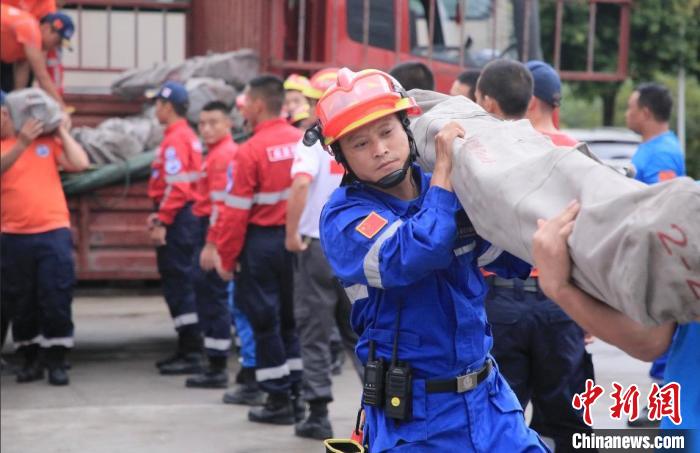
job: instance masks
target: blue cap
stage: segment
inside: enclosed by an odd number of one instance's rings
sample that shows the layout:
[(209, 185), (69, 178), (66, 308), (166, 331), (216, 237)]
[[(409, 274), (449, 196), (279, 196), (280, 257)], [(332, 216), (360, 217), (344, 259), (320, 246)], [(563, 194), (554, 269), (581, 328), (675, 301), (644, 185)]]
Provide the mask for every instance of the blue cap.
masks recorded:
[(0, 105), (5, 105), (6, 99), (6, 94), (4, 91), (0, 90)]
[(547, 63), (537, 60), (533, 60), (528, 62), (526, 66), (530, 71), (533, 77), (534, 87), (534, 96), (554, 107), (559, 106), (561, 101), (561, 83), (560, 78), (555, 69)]
[(75, 27), (72, 18), (66, 14), (61, 12), (55, 12), (45, 15), (41, 20), (42, 23), (49, 23), (52, 27), (61, 37), (65, 41), (70, 41), (75, 31)]
[(147, 93), (146, 96), (152, 98), (165, 100), (175, 104), (183, 105), (187, 104), (189, 100), (187, 91), (183, 85), (177, 82), (171, 81), (167, 81), (154, 93)]

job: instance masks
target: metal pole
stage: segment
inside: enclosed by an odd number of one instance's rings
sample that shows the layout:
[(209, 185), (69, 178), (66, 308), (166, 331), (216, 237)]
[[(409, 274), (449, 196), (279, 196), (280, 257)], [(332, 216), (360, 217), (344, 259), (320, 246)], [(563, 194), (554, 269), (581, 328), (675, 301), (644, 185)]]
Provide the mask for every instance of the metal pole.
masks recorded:
[(337, 65), (337, 52), (338, 30), (338, 21), (337, 17), (338, 5), (337, 6), (338, 0), (333, 0), (332, 11), (331, 13), (332, 21), (333, 38), (331, 44), (331, 58), (332, 64), (335, 68)]
[(589, 22), (587, 50), (587, 72), (593, 72), (594, 47), (595, 47), (596, 19), (597, 3), (593, 2), (589, 6)]
[(685, 69), (682, 65), (679, 70), (678, 79), (678, 101), (677, 124), (678, 137), (684, 157), (686, 154), (686, 125), (685, 90), (686, 92), (685, 83)]
[(558, 72), (560, 69), (561, 47), (561, 32), (563, 17), (563, 0), (557, 0), (556, 11), (555, 33), (554, 54), (554, 67)]
[(522, 61), (526, 63), (529, 59), (529, 53), (530, 31), (530, 25), (531, 5), (530, 0), (524, 0), (524, 16), (523, 39), (523, 46)]
[(363, 5), (363, 52), (362, 67), (365, 68), (367, 67), (368, 59), (369, 35), (370, 15), (370, 0), (364, 0)]
[(403, 4), (403, 0), (393, 0), (395, 5), (395, 21), (394, 25), (395, 29), (395, 64), (398, 64), (400, 61), (401, 39), (401, 33), (404, 20), (402, 8)]
[(428, 66), (431, 66), (432, 62), (433, 49), (434, 41), (435, 17), (435, 0), (430, 0), (429, 13), (429, 36), (428, 59)]
[(306, 0), (301, 0), (299, 8), (298, 27), (297, 34), (298, 32), (297, 41), (297, 62), (302, 62), (303, 61), (305, 42), (305, 34), (306, 12)]
[(464, 67), (465, 50), (465, 40), (464, 38), (467, 12), (466, 11), (467, 4), (467, 0), (460, 0), (459, 7), (460, 13), (462, 17), (458, 18), (458, 23), (460, 27), (459, 34), (459, 67), (462, 68)]
[(498, 0), (492, 0), (493, 8), (493, 16), (492, 39), (492, 51), (497, 51), (497, 45), (498, 23)]

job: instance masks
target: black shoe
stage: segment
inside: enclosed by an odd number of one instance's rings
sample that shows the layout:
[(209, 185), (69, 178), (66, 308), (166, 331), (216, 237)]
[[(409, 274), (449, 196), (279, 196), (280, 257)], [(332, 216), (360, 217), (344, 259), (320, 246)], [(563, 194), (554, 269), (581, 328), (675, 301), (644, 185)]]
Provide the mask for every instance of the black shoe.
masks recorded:
[(226, 388), (228, 387), (229, 377), (226, 369), (220, 369), (216, 370), (211, 368), (202, 373), (187, 379), (185, 385), (189, 388), (204, 388), (215, 389)]
[(17, 372), (16, 379), (17, 383), (26, 383), (43, 379), (44, 377), (44, 367), (40, 359), (40, 349), (38, 344), (32, 344), (25, 346), (23, 346), (19, 349), (24, 357), (24, 361), (21, 369)]
[(30, 382), (44, 379), (44, 367), (37, 362), (23, 366), (16, 374), (16, 382), (21, 383), (26, 383)]
[(327, 416), (322, 416), (318, 417), (311, 413), (307, 419), (295, 425), (295, 435), (299, 437), (316, 439), (319, 440), (323, 440), (333, 438), (333, 432), (331, 424)]
[(254, 422), (281, 425), (292, 425), (295, 423), (294, 412), (291, 401), (288, 395), (270, 395), (267, 400), (264, 406), (256, 407), (251, 408), (248, 413), (248, 420)]
[(176, 361), (181, 359), (183, 357), (181, 353), (177, 352), (172, 355), (156, 362), (155, 365), (159, 369), (165, 365), (168, 365)]
[(230, 404), (254, 406), (262, 406), (265, 402), (265, 393), (259, 390), (257, 386), (245, 385), (237, 385), (230, 391), (225, 393), (222, 399), (225, 404)]
[(292, 405), (294, 413), (294, 419), (295, 423), (303, 422), (306, 417), (306, 403), (302, 397), (298, 395), (292, 395), (291, 400), (292, 398)]
[(48, 372), (48, 380), (49, 384), (56, 386), (64, 386), (69, 384), (69, 377), (67, 373), (66, 368), (62, 366), (58, 366), (60, 367), (50, 368)]
[(188, 353), (177, 360), (161, 366), (159, 369), (161, 375), (174, 375), (197, 374), (203, 372), (202, 358), (202, 354), (198, 353)]

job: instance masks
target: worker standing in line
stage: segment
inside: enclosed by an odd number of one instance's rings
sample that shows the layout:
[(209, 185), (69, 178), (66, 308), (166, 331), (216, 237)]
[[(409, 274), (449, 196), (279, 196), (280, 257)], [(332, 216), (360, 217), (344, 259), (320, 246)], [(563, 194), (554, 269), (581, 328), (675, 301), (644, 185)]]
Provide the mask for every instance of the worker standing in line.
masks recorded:
[(226, 388), (228, 384), (227, 359), (231, 346), (230, 312), (228, 306), (228, 282), (221, 279), (216, 271), (216, 226), (221, 204), (227, 188), (233, 181), (233, 161), (237, 148), (231, 135), (231, 122), (228, 106), (221, 102), (214, 101), (205, 105), (200, 114), (198, 129), (207, 150), (197, 187), (196, 198), (192, 211), (199, 221), (195, 250), (193, 255), (194, 285), (200, 326), (204, 337), (204, 347), (208, 360), (208, 368), (202, 373), (187, 379), (186, 386), (197, 388)]
[(361, 335), (356, 352), (365, 365), (363, 404), (366, 415), (363, 440), (373, 452), (395, 451), (548, 451), (535, 432), (526, 427), (522, 408), (489, 354), (492, 341), (483, 305), (487, 287), (478, 269), (482, 265), (505, 276), (527, 276), (531, 266), (479, 238), (451, 188), (453, 141), (466, 134), (456, 122), (449, 123), (435, 136), (436, 160), (433, 175), (423, 173), (415, 162), (418, 152), (407, 115), (420, 113), (417, 104), (392, 77), (378, 70), (367, 70), (356, 73), (344, 68), (339, 71), (337, 85), (330, 88), (318, 102), (317, 113), (321, 125), (306, 132), (307, 146), (320, 137), (346, 169), (347, 179), (322, 209), (320, 224), (321, 244), (330, 264), (353, 300), (352, 327)]
[(300, 395), (302, 364), (294, 319), (292, 255), (284, 247), (287, 198), (291, 184), (291, 168), (294, 157), (294, 148), (301, 138), (301, 131), (288, 124), (280, 115), (284, 99), (283, 82), (275, 76), (263, 75), (251, 80), (245, 90), (245, 107), (242, 113), (253, 129), (253, 136), (239, 148), (235, 161), (233, 183), (225, 198), (217, 234), (217, 249), (220, 256), (220, 274), (227, 280), (232, 279), (234, 269), (239, 268), (236, 273), (235, 303), (246, 315), (253, 328), (256, 344), (256, 379), (261, 390), (269, 394), (264, 406), (251, 408), (247, 417), (254, 422), (281, 424), (292, 424), (303, 419), (305, 410)]
[(284, 105), (282, 112), (287, 116), (289, 123), (295, 127), (305, 130), (311, 123), (311, 107), (308, 96), (309, 92), (312, 88), (308, 78), (302, 75), (296, 74), (292, 74), (284, 81), (285, 97)]
[(154, 203), (155, 212), (149, 216), (147, 224), (152, 242), (156, 247), (158, 268), (161, 276), (164, 296), (178, 334), (178, 346), (174, 355), (156, 363), (161, 374), (192, 374), (202, 372), (202, 340), (192, 279), (192, 264), (196, 233), (198, 229), (197, 220), (192, 213), (192, 205), (201, 166), (201, 144), (185, 118), (188, 106), (188, 95), (183, 85), (175, 82), (166, 82), (155, 94), (155, 113), (158, 120), (165, 128), (164, 138), (153, 162), (147, 193)]
[(24, 383), (44, 378), (44, 363), (48, 369), (48, 382), (53, 385), (69, 385), (69, 377), (66, 370), (66, 354), (74, 345), (71, 305), (75, 275), (69, 213), (59, 174), (59, 168), (72, 172), (85, 170), (89, 164), (87, 154), (69, 133), (67, 118), (53, 135), (41, 135), (44, 126), (34, 119), (27, 120), (19, 131), (15, 131), (15, 126), (5, 103), (5, 94), (0, 92), (1, 127), (0, 158), (2, 170), (1, 187), (1, 252), (3, 294), (9, 286), (14, 303), (13, 335), (15, 344), (24, 357), (23, 367), (17, 374), (17, 382)]
[[(333, 191), (340, 185), (344, 172), (344, 168), (329, 155), (319, 143), (307, 147), (302, 141), (296, 146), (295, 159), (291, 169), (293, 181), (287, 206), (287, 215), (285, 247), (295, 254), (294, 271), (294, 302), (295, 320), (299, 334), (304, 368), (303, 397), (310, 407), (309, 417), (295, 426), (295, 435), (322, 440), (334, 437), (328, 414), (328, 404), (333, 401), (331, 376), (333, 360), (331, 341), (335, 331), (337, 306), (348, 301), (324, 255), (320, 245), (319, 224), (321, 210)], [(310, 81), (314, 91), (311, 95), (317, 94), (319, 98), (337, 79), (337, 69), (319, 71)]]
[(47, 69), (46, 60), (43, 52), (57, 48), (71, 39), (75, 29), (72, 19), (66, 14), (59, 12), (48, 13), (39, 21), (30, 13), (3, 3), (0, 7), (0, 52), (1, 70), (0, 79), (3, 90), (10, 91), (27, 87), (33, 74), (39, 85), (65, 109), (65, 105)]
[[(545, 296), (539, 285), (537, 269), (533, 269), (527, 280), (507, 279), (492, 275), (487, 278), (490, 288), (485, 306), (488, 320), (492, 327), (494, 341), (493, 354), (500, 366), (502, 372), (524, 409), (531, 401), (534, 413), (529, 426), (543, 436), (554, 440), (557, 451), (571, 451), (571, 434), (578, 432), (592, 433), (592, 429), (584, 422), (582, 412), (574, 409), (571, 404), (574, 393), (584, 392), (586, 379), (594, 379), (593, 364), (590, 354), (585, 350), (584, 331), (559, 306)], [(555, 144), (571, 146), (577, 142), (554, 128), (552, 114), (560, 100), (560, 81), (554, 69), (541, 62), (532, 62), (527, 66), (513, 60), (496, 60), (485, 66), (477, 83), (476, 99), (485, 110), (503, 119), (521, 120), (529, 111), (536, 129), (550, 137)]]
[[(636, 171), (634, 178), (647, 184), (652, 184), (669, 180), (679, 176), (686, 176), (685, 163), (682, 150), (677, 137), (669, 128), (669, 122), (673, 105), (672, 96), (668, 89), (659, 83), (646, 83), (638, 86), (629, 97), (625, 117), (627, 126), (636, 133), (641, 135), (643, 141), (631, 159)], [(663, 382), (668, 355), (665, 353), (653, 361), (649, 374), (653, 381)], [(627, 422), (630, 427), (649, 427), (658, 426), (658, 421), (652, 421), (647, 417), (643, 416), (635, 421)], [(642, 412), (643, 415), (648, 414), (649, 408), (645, 407)]]

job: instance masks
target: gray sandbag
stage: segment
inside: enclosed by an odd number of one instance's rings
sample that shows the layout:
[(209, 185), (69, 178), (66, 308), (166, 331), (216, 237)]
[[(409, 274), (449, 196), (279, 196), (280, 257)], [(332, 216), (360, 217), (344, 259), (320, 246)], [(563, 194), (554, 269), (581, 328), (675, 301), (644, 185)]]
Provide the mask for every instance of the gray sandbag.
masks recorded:
[(75, 128), (71, 131), (72, 135), (84, 148), (91, 162), (99, 166), (104, 165), (122, 162), (135, 155), (139, 154), (143, 151), (143, 147), (135, 137), (118, 131), (96, 128), (80, 127)]
[(219, 79), (241, 91), (252, 78), (258, 75), (259, 69), (259, 55), (251, 49), (241, 49), (232, 52), (222, 53), (216, 53), (191, 58), (174, 68), (168, 78), (184, 83), (192, 78), (206, 78)]
[(42, 90), (38, 88), (27, 88), (10, 92), (6, 98), (6, 104), (13, 122), (16, 131), (19, 131), (27, 120), (31, 118), (37, 119), (43, 123), (43, 133), (45, 134), (54, 132), (62, 122), (63, 114), (59, 105), (56, 101)]
[(124, 118), (111, 118), (104, 121), (98, 126), (98, 129), (115, 131), (132, 137), (139, 143), (142, 149), (151, 149), (157, 147), (163, 139), (163, 128), (156, 119), (143, 116), (133, 116)]
[(188, 93), (189, 101), (187, 116), (188, 121), (195, 124), (199, 122), (199, 115), (203, 107), (208, 103), (212, 101), (219, 101), (229, 106), (234, 105), (237, 94), (236, 90), (221, 80), (209, 78), (191, 78), (186, 81), (185, 86)]
[(421, 154), (419, 162), (426, 171), (431, 171), (435, 159), (434, 136), (449, 121), (457, 121), (466, 131), (465, 139), (455, 139), (452, 181), (457, 195), (479, 234), (497, 246), (531, 263), (531, 243), (538, 218), (550, 218), (563, 210), (572, 199), (579, 199), (582, 207), (569, 242), (573, 264), (573, 279), (583, 290), (645, 325), (672, 321), (684, 323), (700, 318), (700, 186), (688, 178), (679, 178), (652, 186), (627, 178), (572, 148), (556, 147), (549, 138), (537, 132), (528, 121), (500, 121), (463, 96), (452, 97), (430, 92), (414, 90), (409, 93), (415, 97), (425, 113), (413, 122), (412, 129)]
[(166, 81), (176, 66), (168, 63), (159, 63), (150, 68), (127, 70), (118, 76), (111, 84), (111, 93), (126, 99), (134, 99), (143, 95), (148, 90), (157, 89), (162, 83)]

